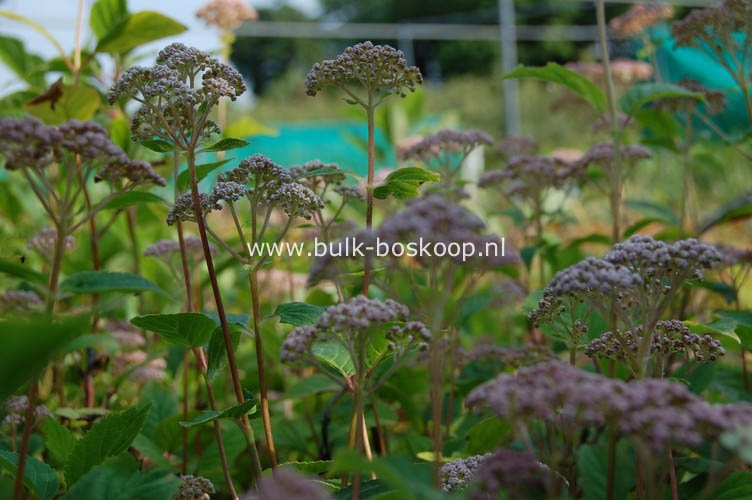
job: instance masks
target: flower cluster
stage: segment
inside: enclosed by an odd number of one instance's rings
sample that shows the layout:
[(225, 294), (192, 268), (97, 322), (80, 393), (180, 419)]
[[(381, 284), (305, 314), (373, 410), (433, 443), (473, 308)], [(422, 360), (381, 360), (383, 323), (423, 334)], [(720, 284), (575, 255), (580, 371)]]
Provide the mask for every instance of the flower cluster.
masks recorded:
[(101, 157), (107, 157), (116, 158), (123, 155), (123, 151), (110, 140), (109, 135), (105, 129), (99, 125), (91, 121), (83, 122), (76, 120), (70, 120), (58, 128), (62, 136), (62, 146), (72, 153), (77, 154), (84, 158), (91, 159)]
[(460, 351), (460, 357), (464, 363), (468, 363), (482, 359), (492, 359), (502, 367), (511, 367), (516, 369), (524, 366), (528, 366), (552, 360), (557, 356), (545, 346), (530, 343), (519, 346), (499, 346), (486, 342), (477, 342), (471, 351)]
[(724, 432), (752, 422), (752, 406), (744, 403), (732, 405), (712, 405), (695, 395), (684, 385), (657, 379), (640, 380), (629, 383), (580, 370), (570, 365), (556, 361), (519, 369), (516, 375), (503, 374), (477, 388), (467, 397), (466, 404), (471, 407), (481, 404), (489, 407), (502, 418), (534, 419), (566, 429), (611, 425), (618, 434), (642, 441), (645, 445), (658, 452), (671, 445), (699, 446), (704, 439), (714, 439)]
[[(667, 321), (658, 321), (652, 333), (652, 341), (650, 349), (651, 355), (665, 359), (674, 354), (684, 353), (688, 359), (690, 354), (696, 362), (714, 361), (725, 354), (725, 350), (719, 341), (714, 339), (709, 335), (698, 335), (691, 332), (680, 320), (669, 320)], [(585, 354), (591, 357), (602, 357), (626, 361), (633, 360), (638, 351), (639, 346), (646, 333), (641, 325), (632, 329), (623, 331), (618, 330), (606, 332), (599, 337), (591, 341), (585, 350)]]
[[(54, 228), (44, 228), (38, 232), (36, 236), (29, 241), (28, 248), (35, 250), (44, 255), (48, 256), (52, 254), (57, 242), (57, 230)], [(69, 251), (75, 248), (75, 239), (71, 234), (65, 237), (64, 245), (65, 249)]]
[[(715, 115), (723, 111), (726, 104), (726, 95), (723, 91), (710, 89), (695, 80), (684, 78), (678, 84), (691, 92), (697, 93), (702, 95), (704, 99), (704, 111), (710, 115)], [(671, 112), (686, 111), (691, 112), (697, 109), (702, 102), (697, 99), (690, 97), (680, 97), (676, 98), (670, 98), (657, 101), (656, 104), (657, 108)]]
[(295, 182), (280, 183), (275, 190), (271, 190), (266, 193), (265, 200), (269, 206), (280, 206), (289, 217), (302, 217), (306, 219), (310, 219), (313, 212), (324, 208), (324, 203), (311, 189)]
[(217, 180), (221, 182), (233, 181), (243, 185), (252, 184), (257, 190), (262, 185), (273, 182), (285, 183), (292, 182), (293, 178), (290, 172), (267, 157), (257, 153), (249, 157), (243, 159), (238, 166), (217, 176)]
[(29, 117), (22, 119), (0, 119), (0, 149), (5, 160), (5, 169), (14, 170), (21, 168), (44, 168), (54, 161), (63, 137), (60, 131), (54, 127), (48, 127), (35, 118)]
[(509, 136), (497, 142), (494, 147), (495, 152), (506, 159), (510, 159), (517, 156), (531, 156), (536, 152), (538, 145), (536, 140), (532, 137), (520, 136)]
[(181, 475), (177, 493), (175, 495), (175, 500), (208, 500), (215, 492), (214, 484), (208, 479), (199, 476), (187, 475)]
[(402, 151), (402, 159), (414, 159), (429, 163), (433, 160), (443, 160), (448, 161), (452, 155), (459, 155), (462, 159), (478, 146), (493, 144), (493, 138), (484, 132), (477, 130), (462, 131), (443, 129), (424, 138), (420, 141)]
[(535, 200), (539, 198), (542, 191), (548, 188), (564, 188), (569, 185), (581, 182), (584, 178), (584, 170), (580, 164), (568, 162), (560, 158), (537, 156), (515, 156), (503, 168), (489, 171), (482, 175), (478, 182), (478, 187), (487, 188), (501, 185), (504, 196), (518, 196), (524, 199)]
[(43, 305), (42, 300), (34, 293), (30, 291), (20, 290), (9, 290), (0, 294), (0, 311), (14, 311), (12, 312), (39, 310)]
[(398, 242), (431, 242), (435, 247), (440, 244), (446, 247), (470, 245), (476, 250), (473, 255), (451, 255), (443, 256), (418, 254), (415, 258), (424, 268), (438, 265), (447, 258), (459, 265), (486, 268), (491, 268), (515, 262), (517, 256), (505, 248), (505, 256), (501, 250), (504, 246), (498, 236), (482, 234), (486, 227), (481, 219), (466, 209), (438, 195), (432, 195), (415, 199), (409, 201), (404, 209), (384, 220), (375, 233), (381, 240), (391, 244)]
[(752, 265), (752, 249), (745, 249), (723, 244), (716, 244), (715, 247), (720, 256), (720, 267), (731, 267), (739, 265), (744, 266), (748, 266)]
[[(166, 221), (168, 225), (172, 225), (180, 221), (196, 221), (192, 197), (192, 193), (188, 192), (177, 197), (174, 204), (168, 212)], [(212, 211), (222, 209), (221, 205), (215, 200), (205, 193), (199, 193), (200, 203), (204, 217)]]
[(416, 86), (423, 83), (422, 75), (416, 66), (408, 66), (403, 53), (387, 45), (374, 45), (368, 41), (346, 48), (342, 54), (331, 60), (327, 60), (314, 64), (307, 76), (305, 82), (306, 93), (310, 96), (314, 96), (327, 85), (342, 87), (354, 81), (360, 82), (368, 91), (397, 93), (404, 97), (407, 90), (414, 91)]
[(441, 480), (441, 489), (446, 492), (451, 492), (464, 489), (473, 479), (479, 467), (484, 460), (491, 456), (491, 452), (487, 454), (455, 459), (441, 466), (440, 472)]
[(153, 381), (163, 380), (167, 375), (167, 364), (165, 358), (157, 358), (146, 361), (149, 357), (147, 353), (141, 350), (135, 350), (133, 351), (119, 353), (114, 360), (114, 373), (119, 374), (129, 372), (128, 378), (134, 382), (143, 385)]
[(365, 194), (362, 189), (358, 186), (354, 185), (341, 185), (334, 188), (334, 192), (338, 194), (345, 200), (354, 200), (365, 201), (366, 199)]
[(320, 500), (331, 500), (331, 496), (321, 484), (297, 472), (293, 468), (283, 467), (278, 470), (273, 474), (265, 475), (260, 479), (258, 492), (247, 495), (244, 499), (249, 500), (270, 500), (293, 499)]
[(473, 500), (480, 500), (499, 497), (502, 491), (506, 492), (510, 499), (545, 498), (544, 485), (546, 477), (550, 475), (551, 470), (536, 459), (532, 454), (509, 449), (501, 448), (483, 458), (475, 474), (476, 480), (479, 485), (477, 490), (473, 492), (469, 498)]
[(345, 179), (345, 171), (339, 168), (338, 164), (330, 163), (325, 163), (319, 160), (313, 160), (300, 165), (294, 165), (288, 168), (287, 171), (295, 181), (308, 187), (318, 195), (323, 197), (323, 192), (328, 186), (332, 185), (339, 186)]
[(94, 178), (95, 183), (105, 180), (111, 182), (122, 180), (127, 180), (126, 190), (138, 184), (151, 184), (161, 186), (165, 186), (166, 182), (164, 178), (155, 172), (152, 166), (146, 162), (130, 159), (123, 155), (119, 160), (111, 162), (104, 168), (97, 173)]
[[(144, 256), (150, 256), (160, 258), (169, 257), (180, 252), (180, 246), (178, 241), (164, 239), (160, 240), (146, 248), (143, 253)], [(203, 247), (200, 238), (193, 236), (185, 236), (183, 242), (186, 250), (189, 255), (193, 255), (203, 257)], [(215, 255), (218, 251), (218, 247), (209, 241), (210, 252)]]
[(671, 5), (659, 4), (652, 5), (640, 4), (634, 4), (623, 14), (617, 17), (613, 18), (609, 24), (616, 35), (620, 38), (629, 38), (640, 34), (647, 28), (665, 19), (669, 19), (674, 15), (674, 10)]
[(361, 341), (368, 342), (376, 330), (384, 331), (385, 335), (389, 342), (388, 346), (395, 356), (399, 357), (412, 347), (424, 347), (431, 334), (421, 322), (407, 322), (409, 311), (405, 306), (391, 299), (381, 301), (360, 295), (349, 300), (327, 308), (321, 315), (313, 326), (299, 326), (291, 330), (280, 349), (281, 360), (293, 362), (311, 357), (311, 347), (315, 341), (335, 340), (347, 346), (353, 353), (360, 349)]
[[(601, 142), (592, 147), (578, 162), (581, 166), (586, 167), (592, 164), (604, 167), (610, 167), (613, 163), (615, 159), (613, 142)], [(622, 161), (633, 167), (638, 161), (652, 157), (651, 151), (643, 146), (635, 144), (627, 144), (619, 146), (619, 156)]]
[[(740, 31), (748, 31), (749, 21), (752, 16), (752, 0), (725, 0), (722, 4), (692, 11), (683, 19), (674, 23), (672, 27), (672, 34), (678, 46), (699, 47), (702, 41), (711, 47), (715, 47), (722, 41), (731, 41), (733, 33)], [(752, 42), (746, 39), (747, 45)]]
[(559, 272), (544, 290), (543, 296), (538, 305), (529, 315), (529, 320), (537, 327), (545, 323), (549, 323), (573, 308), (578, 303), (585, 302), (602, 314), (613, 307), (625, 309), (631, 306), (634, 298), (634, 290), (642, 284), (642, 277), (636, 272), (623, 265), (613, 263), (603, 259), (588, 256), (588, 258)]
[(204, 20), (206, 24), (216, 27), (226, 32), (231, 32), (245, 21), (254, 20), (258, 19), (258, 14), (245, 0), (211, 0), (202, 6), (196, 13), (197, 17)]
[(670, 243), (663, 242), (644, 235), (634, 235), (627, 240), (616, 244), (604, 257), (606, 261), (619, 266), (625, 266), (643, 278), (643, 290), (651, 299), (655, 300), (677, 288), (687, 279), (702, 279), (704, 270), (710, 269), (718, 264), (721, 258), (713, 245), (703, 243), (693, 238)]
[[(24, 422), (25, 415), (29, 408), (29, 398), (25, 395), (20, 396), (11, 396), (7, 401), (5, 406), (7, 414), (2, 420), (2, 424), (12, 426), (19, 425)], [(51, 415), (51, 413), (45, 405), (37, 405), (34, 409), (34, 414), (35, 418), (38, 418)]]
[[(174, 43), (159, 51), (155, 66), (148, 68), (135, 66), (124, 72), (108, 94), (109, 103), (113, 103), (122, 98), (132, 98), (143, 104), (131, 121), (132, 135), (138, 140), (148, 140), (157, 137), (184, 149), (219, 132), (218, 125), (205, 117), (210, 110), (223, 96), (234, 100), (246, 90), (242, 77), (237, 71), (198, 49), (188, 47), (180, 43)], [(197, 81), (201, 82), (201, 88), (194, 87)]]
[(133, 349), (143, 347), (146, 342), (144, 337), (140, 330), (127, 321), (117, 320), (113, 320), (106, 323), (106, 328), (110, 331), (110, 335), (125, 349)]

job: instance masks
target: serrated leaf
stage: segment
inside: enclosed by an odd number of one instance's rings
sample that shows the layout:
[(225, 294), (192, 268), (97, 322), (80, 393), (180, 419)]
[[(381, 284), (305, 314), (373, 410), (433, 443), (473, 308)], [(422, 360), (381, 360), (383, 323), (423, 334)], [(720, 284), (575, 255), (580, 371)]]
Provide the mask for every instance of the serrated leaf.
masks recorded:
[(480, 455), (492, 451), (500, 446), (506, 440), (511, 437), (513, 433), (513, 429), (509, 422), (494, 416), (483, 420), (471, 428), (468, 434), (466, 449), (469, 455)]
[[(210, 340), (207, 352), (207, 376), (210, 382), (215, 380), (216, 376), (223, 370), (227, 363), (227, 353), (225, 344), (223, 331), (221, 327), (216, 327), (213, 332)], [(236, 349), (244, 330), (241, 326), (234, 323), (228, 323), (228, 329), (231, 339), (233, 350)]]
[(97, 39), (102, 39), (119, 24), (128, 17), (127, 0), (97, 0), (92, 6), (90, 12), (89, 23), (92, 30)]
[(250, 141), (234, 138), (228, 137), (220, 140), (214, 144), (208, 147), (201, 150), (201, 151), (206, 152), (216, 152), (225, 151), (242, 148), (250, 144)]
[(604, 113), (606, 109), (606, 97), (602, 90), (591, 81), (579, 74), (565, 68), (555, 63), (549, 63), (543, 67), (532, 67), (520, 66), (511, 72), (503, 76), (503, 79), (514, 78), (535, 78), (556, 83), (565, 87), (584, 98), (587, 101), (597, 110)]
[(738, 343), (742, 343), (739, 337), (735, 332), (736, 323), (732, 321), (724, 322), (718, 322), (718, 321), (705, 324), (687, 320), (683, 321), (683, 323), (691, 332), (700, 335), (710, 334), (711, 335), (720, 335), (728, 337), (732, 339)]
[(170, 500), (176, 492), (180, 481), (168, 468), (157, 468), (142, 472), (135, 458), (125, 453), (116, 457), (110, 458), (90, 470), (75, 484), (71, 486), (62, 500)]
[(638, 83), (630, 87), (620, 100), (620, 106), (622, 111), (629, 115), (633, 115), (641, 108), (647, 104), (658, 100), (682, 98), (685, 99), (694, 99), (700, 101), (705, 101), (704, 95), (700, 92), (693, 92), (681, 86), (669, 83), (657, 82), (648, 82), (644, 83)]
[(140, 328), (157, 333), (170, 342), (191, 347), (200, 347), (208, 342), (215, 328), (215, 322), (205, 314), (192, 312), (170, 314), (152, 314), (135, 317), (130, 319), (130, 323)]
[(386, 199), (390, 194), (399, 199), (409, 199), (415, 197), (419, 194), (419, 188), (425, 182), (436, 182), (440, 181), (440, 174), (416, 167), (406, 167), (391, 172), (380, 185), (374, 188), (374, 196), (378, 199)]
[(128, 16), (116, 25), (103, 37), (98, 42), (95, 51), (116, 54), (121, 54), (152, 41), (186, 32), (187, 27), (171, 18), (158, 12), (150, 11), (141, 11)]
[(116, 209), (120, 209), (143, 204), (159, 202), (166, 203), (166, 200), (155, 194), (147, 192), (135, 191), (127, 191), (116, 195), (100, 208), (101, 210)]
[(14, 276), (35, 283), (42, 284), (46, 283), (46, 276), (43, 274), (33, 269), (28, 265), (24, 264), (20, 264), (4, 259), (0, 259), (0, 272)]
[(138, 434), (132, 443), (132, 447), (147, 458), (157, 466), (165, 468), (169, 470), (173, 465), (165, 457), (162, 451), (156, 444), (143, 434)]
[(164, 291), (152, 282), (140, 276), (129, 273), (101, 271), (83, 271), (70, 276), (63, 281), (60, 286), (61, 290), (69, 293), (84, 294), (97, 294), (111, 292), (116, 292), (135, 293), (147, 291), (152, 291), (167, 295)]
[(256, 409), (256, 402), (253, 398), (222, 411), (204, 411), (197, 417), (190, 421), (183, 421), (179, 422), (180, 425), (187, 428), (213, 421), (217, 419), (239, 419), (246, 415), (255, 413)]
[(272, 315), (280, 317), (280, 323), (289, 324), (296, 326), (307, 325), (311, 325), (315, 323), (318, 318), (326, 309), (326, 307), (309, 304), (302, 302), (289, 302), (291, 303), (279, 304)]
[[(42, 462), (31, 456), (27, 456), (24, 471), (24, 484), (36, 495), (45, 500), (51, 500), (55, 496), (59, 484), (57, 474), (50, 466)], [(18, 454), (8, 450), (0, 449), (0, 466), (12, 475), (16, 473), (18, 461)]]
[(70, 430), (63, 426), (50, 416), (46, 416), (41, 425), (41, 430), (44, 437), (45, 446), (54, 459), (60, 464), (65, 464), (75, 444), (76, 440)]
[(23, 107), (27, 112), (49, 125), (58, 125), (70, 120), (88, 121), (92, 118), (101, 104), (100, 94), (95, 89), (81, 85), (71, 85), (64, 84), (60, 86), (62, 93), (57, 100), (45, 100), (36, 104), (27, 104)]
[(96, 422), (84, 436), (76, 442), (66, 462), (65, 471), (66, 484), (70, 488), (90, 470), (95, 466), (103, 462), (106, 458), (117, 455), (127, 450), (145, 423), (151, 406), (147, 405), (142, 407), (133, 407), (120, 413), (109, 415)]
[[(222, 160), (215, 162), (198, 165), (196, 167), (196, 172), (197, 182), (199, 182), (203, 179), (210, 173), (231, 160), (231, 158), (227, 158)], [(177, 183), (178, 189), (181, 192), (186, 191), (190, 185), (190, 172), (186, 169), (178, 175)]]
[(146, 148), (159, 153), (166, 153), (171, 152), (175, 150), (174, 146), (170, 143), (161, 139), (151, 139), (149, 140), (143, 140), (138, 143)]
[(732, 473), (722, 481), (720, 485), (716, 488), (710, 496), (714, 500), (747, 500), (752, 499), (752, 471), (743, 470), (745, 471), (736, 471)]
[[(607, 457), (607, 445), (597, 444), (599, 445), (582, 445), (577, 452), (577, 469), (581, 480), (577, 482), (583, 485), (583, 499), (588, 500), (601, 500), (606, 497)], [(634, 484), (634, 470), (633, 461), (629, 455), (626, 443), (622, 440), (617, 443), (616, 452), (616, 470), (620, 471), (616, 476), (613, 499), (624, 499)]]

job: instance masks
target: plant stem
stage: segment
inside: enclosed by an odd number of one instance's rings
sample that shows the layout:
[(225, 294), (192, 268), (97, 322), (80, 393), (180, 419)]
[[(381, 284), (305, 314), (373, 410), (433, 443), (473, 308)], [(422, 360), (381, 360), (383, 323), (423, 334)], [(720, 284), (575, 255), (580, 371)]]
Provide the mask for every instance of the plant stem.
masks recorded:
[(277, 462), (271, 426), (267, 388), (264, 364), (264, 358), (262, 336), (259, 326), (260, 308), (260, 304), (257, 279), (257, 272), (254, 268), (249, 274), (249, 281), (251, 290), (252, 304), (252, 316), (255, 346), (258, 372), (262, 417), (267, 447), (269, 451), (272, 469), (276, 469)]
[(672, 500), (679, 500), (676, 474), (674, 466), (672, 451), (670, 448), (668, 451), (668, 462), (670, 483), (672, 495)]
[[(442, 319), (442, 312), (435, 309), (431, 315), (431, 327), (432, 339), (430, 349), (430, 363), (432, 418), (432, 426), (434, 478), (435, 487), (440, 487), (440, 473), (442, 446), (442, 435), (441, 431), (442, 409), (441, 387), (442, 383), (441, 356), (440, 336)], [(429, 275), (430, 284), (428, 288), (435, 290), (437, 285), (435, 277), (435, 271), (432, 270)], [(434, 303), (441, 305), (440, 301)]]
[[(199, 195), (195, 161), (195, 151), (189, 148), (186, 152), (190, 176), (192, 200), (204, 254), (204, 258), (209, 276), (222, 331), (235, 394), (237, 402), (241, 404), (245, 401), (243, 393), (230, 335), (227, 320), (210, 249)], [(256, 474), (252, 482), (254, 488), (261, 473), (260, 462), (252, 429), (247, 416), (242, 416), (241, 421), (241, 429), (245, 435), (252, 461)]]
[[(371, 91), (369, 91), (368, 100), (368, 104), (366, 108), (368, 132), (368, 167), (366, 191), (366, 199), (367, 203), (366, 214), (366, 230), (371, 231), (373, 222), (373, 208), (374, 200), (373, 193), (375, 153), (374, 131), (375, 125), (375, 108), (373, 104), (373, 96)], [(370, 283), (371, 265), (369, 258), (366, 256), (364, 268), (363, 294), (367, 297)]]

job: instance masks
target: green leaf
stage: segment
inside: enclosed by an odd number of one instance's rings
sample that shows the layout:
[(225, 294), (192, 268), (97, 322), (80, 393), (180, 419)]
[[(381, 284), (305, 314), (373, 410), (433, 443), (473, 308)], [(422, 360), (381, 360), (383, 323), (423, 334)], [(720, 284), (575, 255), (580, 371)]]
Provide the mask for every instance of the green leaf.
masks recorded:
[(54, 417), (47, 416), (42, 423), (41, 430), (44, 437), (45, 446), (54, 459), (60, 464), (65, 464), (75, 444), (76, 440), (70, 430), (59, 423)]
[[(581, 480), (577, 481), (583, 486), (584, 500), (601, 500), (607, 497), (606, 492), (607, 466), (607, 445), (599, 444), (597, 445), (581, 445), (577, 454), (577, 469)], [(626, 442), (622, 440), (617, 443), (616, 454), (616, 468), (619, 472), (616, 476), (613, 499), (625, 499), (634, 484), (634, 463), (630, 455)]]
[(130, 323), (140, 328), (157, 333), (163, 337), (169, 342), (194, 347), (201, 347), (210, 340), (212, 333), (215, 329), (215, 323), (211, 318), (202, 313), (186, 312), (171, 314), (152, 314), (135, 317), (130, 319)]
[(724, 282), (711, 280), (692, 280), (685, 283), (685, 286), (696, 288), (702, 288), (713, 292), (723, 297), (727, 304), (732, 304), (737, 298), (737, 292), (734, 287)]
[[(57, 474), (50, 466), (42, 462), (31, 456), (27, 456), (24, 471), (24, 484), (36, 495), (45, 500), (51, 500), (55, 495), (58, 489), (59, 484)], [(18, 459), (18, 454), (12, 451), (0, 449), (0, 466), (12, 475), (16, 474)]]
[(297, 178), (301, 179), (318, 176), (337, 175), (354, 175), (349, 171), (344, 169), (329, 167), (323, 167), (305, 173)]
[(117, 194), (101, 207), (101, 210), (126, 208), (131, 206), (157, 202), (166, 203), (166, 200), (155, 194), (147, 192), (137, 191), (128, 191)]
[(672, 209), (669, 207), (645, 200), (627, 199), (624, 203), (627, 207), (642, 214), (647, 217), (652, 217), (670, 225), (678, 225), (678, 218)]
[(127, 3), (126, 0), (98, 0), (91, 6), (89, 22), (92, 31), (99, 41), (103, 38), (118, 25), (127, 19), (128, 15)]
[(225, 151), (242, 148), (250, 144), (250, 141), (234, 138), (228, 137), (220, 140), (211, 146), (208, 147), (201, 150), (203, 152), (216, 152)]
[(480, 455), (494, 450), (513, 435), (513, 430), (509, 422), (496, 417), (490, 417), (483, 420), (471, 428), (468, 434), (467, 440), (467, 452), (471, 455)]
[(280, 317), (280, 323), (289, 324), (296, 326), (307, 325), (311, 325), (315, 323), (318, 318), (326, 309), (326, 307), (309, 304), (302, 302), (291, 302), (278, 305), (273, 314)]
[(32, 87), (42, 89), (46, 87), (46, 83), (44, 78), (45, 66), (44, 60), (40, 57), (34, 54), (27, 52), (22, 41), (16, 38), (7, 36), (0, 35), (0, 60), (21, 79)]
[(752, 216), (752, 193), (747, 192), (725, 205), (706, 221), (701, 226), (698, 234), (702, 234), (712, 228), (729, 222), (733, 222), (745, 219)]
[(65, 354), (89, 347), (93, 347), (97, 349), (106, 351), (113, 355), (121, 350), (121, 345), (110, 335), (100, 332), (84, 335), (82, 335), (77, 337), (64, 346), (61, 353)]
[(647, 226), (654, 223), (659, 222), (665, 224), (665, 220), (661, 217), (644, 217), (628, 227), (624, 231), (623, 238), (627, 238), (638, 232)]
[(587, 100), (594, 108), (600, 112), (605, 112), (606, 108), (606, 97), (602, 90), (591, 81), (584, 77), (555, 63), (549, 63), (543, 67), (530, 67), (520, 66), (508, 74), (504, 75), (503, 79), (514, 78), (535, 78), (556, 83), (565, 87)]
[(246, 415), (255, 413), (256, 409), (256, 403), (255, 399), (249, 399), (244, 402), (222, 411), (204, 411), (197, 417), (190, 421), (183, 421), (179, 422), (180, 425), (187, 428), (213, 421), (217, 419), (239, 419)]
[(84, 294), (96, 294), (110, 292), (136, 293), (146, 291), (154, 291), (162, 294), (167, 295), (164, 291), (151, 281), (134, 274), (118, 272), (98, 271), (83, 271), (70, 276), (63, 281), (60, 286), (61, 290), (69, 293)]
[(268, 127), (257, 121), (247, 116), (243, 116), (224, 126), (222, 132), (225, 137), (248, 137), (261, 135), (274, 136), (279, 134), (278, 130)]
[(719, 335), (731, 338), (733, 340), (738, 344), (742, 342), (739, 337), (735, 332), (736, 323), (732, 321), (724, 322), (718, 322), (718, 321), (705, 324), (687, 320), (682, 323), (693, 333), (700, 335), (710, 334), (711, 335)]
[(65, 471), (66, 484), (70, 487), (95, 466), (103, 462), (106, 458), (117, 455), (127, 450), (145, 423), (151, 406), (147, 405), (140, 407), (133, 407), (123, 412), (106, 416), (94, 424), (90, 430), (80, 439), (76, 442), (66, 462)]
[(310, 376), (305, 377), (300, 380), (284, 393), (286, 398), (296, 398), (303, 397), (323, 392), (334, 391), (341, 389), (341, 386), (336, 383), (326, 375), (319, 374), (315, 374)]
[(437, 182), (441, 180), (439, 174), (417, 167), (408, 167), (395, 170), (389, 174), (381, 185), (377, 186), (374, 190), (374, 196), (379, 199), (386, 199), (390, 194), (399, 199), (408, 199), (418, 196), (419, 192), (419, 187), (425, 182)]
[(0, 258), (0, 272), (20, 278), (30, 282), (41, 284), (45, 284), (47, 280), (46, 276), (24, 264), (20, 264), (4, 259)]
[[(207, 376), (209, 381), (213, 381), (219, 373), (223, 370), (227, 363), (227, 353), (225, 344), (223, 331), (221, 327), (216, 327), (213, 332), (209, 344), (207, 352)], [(241, 326), (234, 323), (228, 323), (228, 329), (231, 339), (233, 350), (236, 349), (244, 330)]]
[(355, 371), (352, 359), (346, 348), (341, 343), (336, 340), (323, 341), (315, 342), (312, 347), (312, 351), (315, 357), (326, 364), (334, 368), (344, 375), (349, 376), (354, 375)]
[(649, 82), (645, 83), (638, 83), (630, 87), (620, 100), (620, 106), (622, 111), (629, 115), (633, 115), (645, 105), (658, 100), (682, 98), (685, 99), (695, 99), (699, 101), (705, 101), (704, 95), (700, 92), (694, 92), (675, 84), (656, 82)]
[(319, 461), (305, 462), (287, 462), (279, 464), (279, 468), (290, 467), (294, 468), (300, 472), (309, 475), (318, 475), (327, 473), (332, 462), (329, 460), (317, 460)]
[[(215, 162), (195, 166), (196, 172), (197, 182), (199, 182), (203, 179), (210, 173), (231, 160), (231, 158), (228, 158)], [(177, 183), (178, 189), (181, 192), (186, 191), (190, 185), (190, 172), (186, 169), (178, 175)]]
[(139, 464), (133, 456), (125, 454), (110, 458), (90, 470), (75, 484), (71, 486), (62, 500), (170, 500), (176, 492), (180, 481), (169, 469), (157, 468), (142, 472), (139, 469)]
[(152, 41), (186, 32), (187, 27), (171, 18), (157, 12), (149, 11), (142, 11), (130, 15), (115, 26), (98, 42), (95, 51), (116, 54), (121, 54)]
[(165, 457), (162, 450), (151, 440), (143, 434), (138, 434), (132, 443), (132, 447), (147, 458), (152, 462), (159, 467), (163, 467), (169, 470), (173, 466)]
[(112, 141), (122, 149), (125, 153), (130, 153), (133, 142), (131, 138), (131, 134), (129, 122), (126, 118), (115, 118), (110, 124), (109, 130)]
[(752, 499), (752, 471), (736, 471), (727, 476), (709, 497), (715, 500), (747, 500)]
[(53, 322), (48, 317), (16, 316), (0, 322), (0, 381), (0, 401), (4, 400), (28, 380), (34, 376), (46, 366), (49, 360), (73, 338), (90, 328), (88, 316), (83, 316), (64, 318), (58, 318)]
[(144, 140), (139, 142), (139, 144), (153, 151), (160, 153), (166, 153), (174, 151), (175, 149), (174, 145), (164, 140), (160, 139), (152, 139), (148, 140)]
[(93, 118), (101, 103), (101, 96), (95, 89), (81, 85), (72, 85), (62, 84), (62, 95), (56, 102), (44, 101), (34, 105), (26, 104), (24, 107), (27, 112), (49, 125), (58, 125), (73, 119), (81, 121), (87, 121)]

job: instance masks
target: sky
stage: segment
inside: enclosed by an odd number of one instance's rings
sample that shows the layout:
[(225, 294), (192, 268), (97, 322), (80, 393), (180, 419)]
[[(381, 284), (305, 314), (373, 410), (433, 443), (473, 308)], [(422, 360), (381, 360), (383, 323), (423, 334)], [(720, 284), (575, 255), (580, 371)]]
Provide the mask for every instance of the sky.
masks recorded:
[[(170, 16), (188, 27), (186, 32), (178, 36), (154, 42), (137, 49), (143, 52), (156, 52), (165, 44), (177, 41), (209, 51), (217, 50), (219, 46), (218, 30), (208, 27), (200, 20), (195, 17), (195, 11), (208, 0), (128, 0), (129, 11), (134, 12), (144, 10), (156, 11)], [(78, 0), (0, 0), (0, 9), (22, 15), (45, 27), (66, 50), (72, 51), (74, 45)], [(56, 47), (32, 29), (20, 23), (4, 18), (0, 18), (0, 34), (21, 39), (26, 45), (27, 50), (45, 57), (51, 57), (57, 55)], [(20, 89), (13, 74), (0, 63), (0, 95), (4, 95), (12, 91)], [(318, 11), (318, 0), (289, 0), (288, 3), (314, 16)], [(93, 41), (88, 22), (88, 13), (95, 0), (85, 0), (83, 41)], [(272, 6), (279, 1), (275, 0), (251, 0), (248, 4), (256, 8)]]

